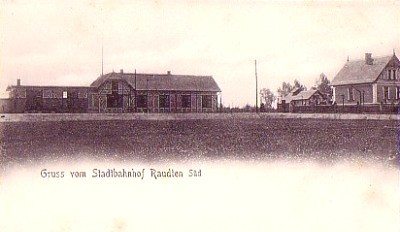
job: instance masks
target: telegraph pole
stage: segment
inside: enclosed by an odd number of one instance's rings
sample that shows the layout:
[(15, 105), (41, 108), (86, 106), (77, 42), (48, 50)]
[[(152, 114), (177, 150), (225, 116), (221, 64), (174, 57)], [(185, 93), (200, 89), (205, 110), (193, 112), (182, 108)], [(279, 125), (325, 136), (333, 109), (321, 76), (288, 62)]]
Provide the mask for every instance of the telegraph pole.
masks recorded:
[(257, 69), (257, 62), (255, 59), (255, 70), (256, 86), (256, 103), (255, 108), (257, 114), (258, 112), (258, 84)]
[(135, 84), (134, 82), (134, 89), (135, 87), (134, 92), (134, 100), (135, 108), (134, 106), (135, 110), (135, 114), (137, 111), (137, 79), (136, 70), (135, 68), (134, 79)]
[(101, 67), (102, 71), (102, 74), (101, 74), (103, 77), (103, 73), (104, 59), (103, 46), (103, 41), (102, 44), (102, 69)]

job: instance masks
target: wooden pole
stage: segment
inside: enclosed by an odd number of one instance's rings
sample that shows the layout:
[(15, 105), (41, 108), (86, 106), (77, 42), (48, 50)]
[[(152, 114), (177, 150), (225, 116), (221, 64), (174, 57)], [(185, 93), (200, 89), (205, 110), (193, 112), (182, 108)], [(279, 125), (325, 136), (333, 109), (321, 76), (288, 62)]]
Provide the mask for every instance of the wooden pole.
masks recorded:
[(135, 83), (134, 84), (135, 89), (134, 90), (134, 98), (135, 110), (135, 114), (137, 111), (137, 79), (136, 70), (135, 68), (134, 79)]
[(104, 58), (103, 45), (103, 41), (102, 43), (102, 77), (103, 75), (103, 70), (104, 62)]
[(258, 84), (257, 69), (257, 62), (255, 59), (255, 70), (256, 86), (256, 101), (255, 108), (257, 114), (258, 112)]

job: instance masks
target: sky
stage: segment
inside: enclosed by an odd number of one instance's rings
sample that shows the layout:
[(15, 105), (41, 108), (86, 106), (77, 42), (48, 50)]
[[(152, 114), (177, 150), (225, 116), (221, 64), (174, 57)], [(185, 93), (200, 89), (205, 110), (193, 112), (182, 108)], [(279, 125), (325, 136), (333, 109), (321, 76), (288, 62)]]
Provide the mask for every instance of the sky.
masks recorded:
[(392, 55), (394, 51), (400, 54), (400, 3), (395, 1), (365, 2), (348, 1), (344, 2), (298, 1), (285, 2), (255, 1), (116, 1), (107, 0), (93, 1), (50, 1), (0, 0), (0, 87), (1, 97), (7, 97), (6, 86), (15, 84), (18, 77), (24, 85), (88, 86), (102, 73), (102, 46), (104, 57), (104, 73), (115, 71), (146, 73), (163, 73), (199, 75), (212, 75), (222, 90), (222, 103), (226, 106), (255, 105), (255, 59), (257, 62), (258, 88), (270, 88), (275, 94), (283, 81), (292, 83), (296, 79), (309, 88), (313, 86), (320, 74), (325, 73), (331, 81), (349, 57), (350, 60), (363, 59), (365, 53), (370, 52), (374, 56)]

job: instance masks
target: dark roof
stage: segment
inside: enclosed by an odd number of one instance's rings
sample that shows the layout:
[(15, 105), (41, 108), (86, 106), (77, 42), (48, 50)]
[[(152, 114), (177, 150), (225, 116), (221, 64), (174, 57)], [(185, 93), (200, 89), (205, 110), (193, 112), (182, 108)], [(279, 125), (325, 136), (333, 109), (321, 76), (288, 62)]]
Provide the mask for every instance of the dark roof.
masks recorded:
[[(219, 92), (221, 91), (219, 87), (215, 81), (212, 76), (203, 76), (183, 75), (161, 74), (142, 74), (136, 73), (136, 86), (138, 90), (169, 90), (176, 91), (174, 90), (189, 91), (215, 91)], [(103, 84), (107, 80), (120, 80), (120, 79), (124, 80), (133, 87), (135, 87), (135, 73), (117, 73), (113, 72), (101, 76), (94, 81), (91, 85), (91, 87), (98, 87)]]
[(365, 59), (352, 61), (347, 62), (331, 82), (331, 85), (342, 85), (353, 84), (370, 83), (375, 82), (383, 70), (392, 59), (393, 58), (398, 58), (394, 55), (389, 56), (381, 57), (374, 57), (373, 64), (370, 65), (365, 63)]

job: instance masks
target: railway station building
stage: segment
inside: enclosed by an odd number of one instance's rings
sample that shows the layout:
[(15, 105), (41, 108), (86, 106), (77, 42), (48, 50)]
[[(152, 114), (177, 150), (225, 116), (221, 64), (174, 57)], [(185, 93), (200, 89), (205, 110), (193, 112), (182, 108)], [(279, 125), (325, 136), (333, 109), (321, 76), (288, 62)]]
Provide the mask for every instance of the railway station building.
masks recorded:
[(173, 75), (169, 71), (165, 74), (124, 73), (122, 69), (120, 72), (113, 72), (100, 76), (89, 86), (82, 87), (72, 86), (41, 86), (21, 85), (20, 79), (17, 80), (17, 84), (8, 87), (9, 94), (9, 98), (1, 101), (1, 111), (11, 113), (38, 112), (85, 113), (83, 112), (116, 113), (143, 112), (160, 113), (174, 112), (178, 113), (193, 112), (217, 112), (221, 99), (221, 91), (218, 85), (215, 81), (212, 76), (178, 75)]

